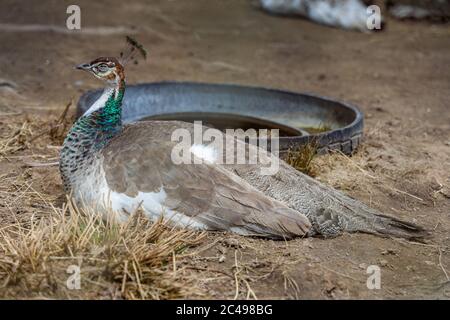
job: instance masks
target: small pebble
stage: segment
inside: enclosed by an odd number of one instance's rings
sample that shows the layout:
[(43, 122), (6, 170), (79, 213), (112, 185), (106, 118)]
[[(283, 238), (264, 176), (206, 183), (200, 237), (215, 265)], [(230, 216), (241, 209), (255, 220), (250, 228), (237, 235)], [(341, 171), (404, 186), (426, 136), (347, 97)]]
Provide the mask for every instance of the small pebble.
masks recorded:
[(221, 245), (220, 244), (217, 248), (217, 249), (222, 255), (227, 253), (228, 249)]
[(406, 267), (407, 271), (414, 272), (415, 270), (416, 269), (412, 266), (408, 266)]
[(238, 240), (236, 239), (231, 238), (229, 239), (225, 239), (221, 242), (225, 245), (233, 248), (243, 248), (243, 246), (239, 244)]
[(379, 262), (381, 267), (386, 267), (388, 265), (388, 261), (384, 259), (381, 259)]
[(380, 253), (383, 255), (396, 255), (399, 253), (396, 250), (392, 249), (388, 249), (383, 251)]

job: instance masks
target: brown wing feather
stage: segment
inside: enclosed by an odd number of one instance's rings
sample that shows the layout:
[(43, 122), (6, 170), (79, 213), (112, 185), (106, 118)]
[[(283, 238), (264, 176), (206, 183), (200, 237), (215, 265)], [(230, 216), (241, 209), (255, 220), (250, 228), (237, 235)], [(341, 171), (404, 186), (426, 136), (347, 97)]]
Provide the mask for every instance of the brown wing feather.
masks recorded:
[[(274, 199), (266, 196), (254, 188), (247, 182), (219, 165), (209, 164), (185, 164), (175, 165), (171, 159), (171, 152), (175, 143), (167, 140), (167, 135), (163, 138), (158, 140), (158, 135), (152, 137), (151, 122), (134, 125), (126, 126), (122, 133), (108, 144), (103, 151), (104, 160), (103, 162), (107, 183), (112, 190), (133, 197), (139, 192), (158, 192), (162, 186), (168, 196), (164, 204), (169, 208), (192, 218), (207, 225), (210, 229), (221, 230), (230, 230), (253, 235), (276, 238), (289, 238), (306, 235), (310, 227), (310, 223), (305, 216)], [(171, 130), (173, 124), (168, 124), (167, 130)], [(159, 124), (159, 130), (163, 129)]]

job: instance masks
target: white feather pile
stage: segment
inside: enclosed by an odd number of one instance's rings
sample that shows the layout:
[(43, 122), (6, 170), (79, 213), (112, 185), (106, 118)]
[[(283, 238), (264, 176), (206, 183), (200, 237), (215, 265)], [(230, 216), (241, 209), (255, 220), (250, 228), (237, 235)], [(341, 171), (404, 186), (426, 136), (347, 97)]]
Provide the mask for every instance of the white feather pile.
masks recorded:
[(360, 0), (261, 0), (261, 4), (264, 9), (270, 12), (280, 14), (294, 14), (299, 15), (321, 24), (347, 29), (354, 29), (367, 32), (367, 21), (368, 17), (367, 8)]

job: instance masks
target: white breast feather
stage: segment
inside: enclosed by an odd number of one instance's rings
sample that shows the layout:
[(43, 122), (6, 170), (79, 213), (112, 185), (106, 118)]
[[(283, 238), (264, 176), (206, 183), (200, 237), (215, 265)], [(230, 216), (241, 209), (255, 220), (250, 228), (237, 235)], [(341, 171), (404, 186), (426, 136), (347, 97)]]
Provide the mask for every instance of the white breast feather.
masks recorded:
[(104, 106), (111, 95), (114, 89), (112, 88), (106, 87), (99, 99), (97, 99), (95, 103), (84, 113), (84, 116), (86, 116), (92, 113), (93, 112), (98, 110)]
[(108, 186), (102, 166), (100, 161), (92, 165), (92, 170), (85, 175), (75, 187), (74, 194), (75, 198), (84, 205), (86, 205), (102, 213), (104, 219), (112, 213), (116, 219), (123, 222), (127, 220), (130, 214), (134, 213), (140, 206), (151, 221), (157, 220), (161, 215), (172, 224), (183, 227), (188, 227), (196, 229), (207, 229), (206, 225), (200, 222), (196, 221), (190, 217), (170, 209), (164, 205), (167, 195), (163, 187), (157, 192), (139, 192), (136, 197), (131, 197), (125, 194), (112, 191)]

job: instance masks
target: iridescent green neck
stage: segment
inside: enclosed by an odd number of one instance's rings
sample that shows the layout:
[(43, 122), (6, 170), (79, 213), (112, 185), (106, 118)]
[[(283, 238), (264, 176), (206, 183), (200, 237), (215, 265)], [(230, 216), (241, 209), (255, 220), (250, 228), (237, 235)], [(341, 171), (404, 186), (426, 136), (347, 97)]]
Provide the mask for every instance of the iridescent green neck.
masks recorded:
[(121, 109), (122, 101), (125, 89), (125, 83), (123, 80), (114, 86), (107, 87), (104, 91), (102, 95), (90, 108), (83, 116), (79, 118), (70, 130), (64, 142), (60, 157), (60, 171), (66, 191), (69, 191), (77, 179), (79, 173), (89, 168), (92, 164), (97, 153), (115, 136), (120, 133), (122, 128), (121, 119)]
[(68, 135), (66, 140), (71, 138), (76, 138), (91, 139), (93, 146), (97, 149), (102, 147), (113, 137), (120, 132), (122, 125), (121, 119), (122, 107), (122, 101), (125, 90), (125, 82), (123, 79), (121, 83), (115, 86), (105, 88), (105, 89), (102, 95), (91, 107), (73, 126)]

